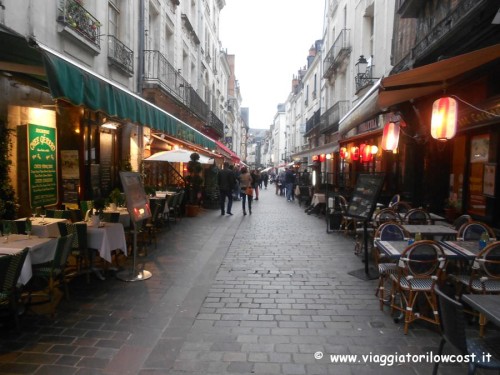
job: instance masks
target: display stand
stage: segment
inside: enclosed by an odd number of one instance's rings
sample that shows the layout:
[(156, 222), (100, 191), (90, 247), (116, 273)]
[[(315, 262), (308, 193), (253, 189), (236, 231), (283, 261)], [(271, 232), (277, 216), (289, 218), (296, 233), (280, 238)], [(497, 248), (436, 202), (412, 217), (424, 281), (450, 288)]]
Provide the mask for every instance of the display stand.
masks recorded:
[(152, 277), (152, 273), (146, 270), (137, 270), (136, 260), (137, 256), (137, 234), (142, 225), (143, 221), (151, 217), (151, 212), (147, 196), (145, 193), (139, 173), (133, 172), (120, 172), (120, 175), (127, 203), (127, 207), (131, 220), (131, 225), (133, 225), (133, 242), (132, 246), (133, 260), (133, 265), (132, 269), (119, 272), (115, 276), (122, 281), (141, 281), (146, 280)]
[(364, 280), (372, 280), (378, 278), (378, 271), (369, 266), (368, 241), (368, 222), (370, 221), (376, 207), (376, 203), (380, 194), (384, 180), (385, 174), (360, 174), (358, 177), (357, 183), (348, 207), (347, 212), (348, 216), (363, 222), (364, 248), (364, 269), (356, 270), (347, 273), (351, 275)]

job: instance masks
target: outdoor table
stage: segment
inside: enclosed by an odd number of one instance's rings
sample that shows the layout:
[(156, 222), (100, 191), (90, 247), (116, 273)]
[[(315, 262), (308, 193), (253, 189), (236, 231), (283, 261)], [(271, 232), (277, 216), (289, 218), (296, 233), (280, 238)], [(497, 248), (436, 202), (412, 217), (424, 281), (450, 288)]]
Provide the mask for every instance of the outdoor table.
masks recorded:
[(486, 323), (486, 319), (494, 323), (496, 326), (500, 327), (500, 295), (494, 295), (464, 294), (461, 298), (463, 302), (469, 304), (472, 308), (480, 313), (480, 335), (483, 336), (484, 331), (484, 327)]
[[(409, 246), (408, 241), (387, 241), (375, 240), (374, 243), (377, 248), (385, 255), (390, 259), (397, 260), (408, 246)], [(452, 250), (451, 248), (444, 246), (443, 247), (444, 243), (440, 241), (439, 244), (440, 244), (447, 259), (459, 260), (462, 259), (462, 255)]]
[(443, 247), (447, 248), (468, 260), (474, 260), (477, 255), (480, 251), (478, 241), (442, 241), (441, 243)]
[(437, 221), (446, 221), (446, 218), (442, 216), (438, 215), (434, 213), (429, 213), (430, 218), (433, 224), (434, 223)]
[[(58, 222), (67, 222), (67, 219), (57, 218), (48, 218), (46, 217), (43, 219), (39, 217), (30, 218), (32, 227), (31, 234), (40, 237), (49, 237), (54, 238), (60, 236), (60, 232), (58, 226)], [(26, 218), (22, 218), (15, 221), (26, 221)]]
[(98, 226), (94, 226), (87, 222), (87, 242), (88, 248), (98, 250), (100, 257), (110, 263), (112, 262), (111, 252), (115, 250), (120, 250), (127, 256), (127, 247), (125, 234), (123, 225), (120, 223), (102, 223)]
[(437, 236), (446, 237), (450, 237), (456, 238), (457, 232), (454, 228), (444, 225), (438, 224), (402, 224), (403, 228), (413, 237), (418, 233), (419, 233), (424, 237), (428, 238), (433, 239)]
[(44, 263), (53, 259), (57, 245), (57, 238), (42, 238), (35, 236), (28, 237), (28, 235), (18, 234), (12, 234), (8, 236), (8, 241), (2, 237), (0, 244), (0, 253), (9, 254), (15, 254), (27, 247), (30, 249), (26, 258), (18, 281), (20, 283), (25, 285), (32, 277), (32, 265), (37, 264)]
[(326, 203), (326, 199), (325, 194), (320, 193), (316, 193), (315, 195), (314, 193), (311, 203), (312, 206), (315, 206), (322, 203)]

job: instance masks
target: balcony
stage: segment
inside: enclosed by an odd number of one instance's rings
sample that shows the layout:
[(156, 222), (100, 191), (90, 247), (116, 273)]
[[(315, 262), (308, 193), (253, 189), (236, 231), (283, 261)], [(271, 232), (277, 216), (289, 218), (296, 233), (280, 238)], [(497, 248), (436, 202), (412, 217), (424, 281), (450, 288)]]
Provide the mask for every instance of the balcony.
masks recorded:
[(76, 0), (62, 0), (60, 6), (57, 21), (76, 34), (76, 35), (81, 37), (95, 48), (100, 49), (100, 22), (81, 5), (80, 1)]
[(214, 112), (210, 111), (209, 114), (209, 120), (207, 124), (206, 123), (206, 128), (210, 129), (217, 134), (219, 138), (224, 136), (224, 125), (220, 119), (218, 118)]
[(356, 93), (357, 93), (365, 88), (374, 84), (375, 80), (379, 79), (374, 77), (373, 76), (373, 65), (370, 65), (365, 68), (364, 72), (362, 72), (358, 73), (355, 77)]
[(109, 35), (108, 38), (108, 59), (111, 65), (115, 66), (123, 71), (129, 75), (133, 75), (133, 51), (129, 48), (123, 43), (114, 36)]
[(319, 128), (320, 120), (320, 110), (317, 110), (313, 115), (311, 118), (306, 121), (306, 131), (304, 135), (304, 136), (308, 136), (313, 130)]
[(323, 78), (328, 78), (332, 76), (335, 72), (341, 66), (343, 61), (348, 57), (352, 49), (350, 41), (350, 29), (343, 29), (328, 52), (325, 58), (323, 63), (324, 67), (324, 73)]
[(319, 128), (321, 133), (331, 132), (332, 133), (338, 131), (339, 123), (341, 118), (348, 112), (349, 108), (349, 101), (338, 101), (324, 113), (321, 115), (320, 122), (320, 126)]
[(144, 50), (145, 64), (144, 81), (145, 85), (157, 86), (166, 93), (188, 108), (202, 120), (207, 122), (209, 110), (207, 105), (196, 92), (181, 75), (178, 70), (172, 66), (163, 54), (156, 50)]
[(189, 33), (193, 39), (196, 45), (200, 45), (200, 41), (197, 35), (195, 30), (192, 25), (187, 14), (183, 13), (182, 12), (181, 17), (182, 21), (184, 26)]

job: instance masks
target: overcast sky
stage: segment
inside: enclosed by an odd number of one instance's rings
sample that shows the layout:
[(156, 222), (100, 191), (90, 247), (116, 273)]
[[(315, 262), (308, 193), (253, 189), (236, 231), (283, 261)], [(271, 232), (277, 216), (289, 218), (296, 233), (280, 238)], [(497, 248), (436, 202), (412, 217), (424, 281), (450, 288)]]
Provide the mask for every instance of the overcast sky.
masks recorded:
[(268, 129), (272, 123), (279, 103), (284, 103), (291, 90), (291, 81), (300, 68), (306, 66), (309, 49), (315, 41), (322, 38), (324, 7), (324, 0), (226, 0), (226, 6), (222, 9), (220, 17), (220, 37), (222, 48), (235, 55), (235, 75), (240, 85), (243, 107), (249, 107), (249, 126), (253, 128)]

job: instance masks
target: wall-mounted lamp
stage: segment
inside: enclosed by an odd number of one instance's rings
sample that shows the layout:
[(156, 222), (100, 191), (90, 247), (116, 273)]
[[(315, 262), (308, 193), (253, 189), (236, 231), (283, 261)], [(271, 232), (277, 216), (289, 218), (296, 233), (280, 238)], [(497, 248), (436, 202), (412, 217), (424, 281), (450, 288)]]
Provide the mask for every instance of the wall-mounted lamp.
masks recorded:
[(113, 130), (116, 130), (118, 128), (119, 124), (115, 122), (106, 122), (100, 126), (103, 128), (109, 129)]
[(360, 55), (360, 56), (357, 63), (355, 64), (357, 68), (357, 75), (360, 76), (365, 74), (368, 64), (368, 62), (364, 56), (365, 55)]
[(458, 112), (458, 105), (456, 100), (450, 97), (444, 97), (437, 100), (433, 103), (431, 125), (431, 136), (438, 140), (445, 141), (454, 137), (456, 133)]
[(383, 135), (382, 137), (381, 146), (382, 150), (389, 151), (394, 151), (398, 147), (400, 131), (400, 127), (399, 123), (389, 122), (384, 125)]

